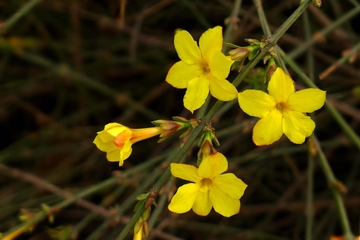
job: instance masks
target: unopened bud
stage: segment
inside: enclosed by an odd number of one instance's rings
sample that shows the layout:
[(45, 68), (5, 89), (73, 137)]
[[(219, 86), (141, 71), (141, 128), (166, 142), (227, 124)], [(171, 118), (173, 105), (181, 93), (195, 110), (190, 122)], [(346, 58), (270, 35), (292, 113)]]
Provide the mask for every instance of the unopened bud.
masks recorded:
[[(278, 66), (277, 67), (276, 61), (274, 57), (271, 57), (267, 58), (266, 76), (269, 80), (273, 74)], [(265, 82), (268, 80), (264, 79), (264, 83)]]
[(251, 52), (251, 50), (249, 48), (245, 47), (240, 47), (229, 51), (229, 54), (232, 60), (237, 61), (241, 61), (247, 58)]
[(244, 40), (251, 45), (259, 45), (260, 43), (260, 41), (256, 39), (252, 39), (248, 38)]
[(321, 7), (322, 3), (322, 0), (312, 0), (312, 4), (317, 7)]

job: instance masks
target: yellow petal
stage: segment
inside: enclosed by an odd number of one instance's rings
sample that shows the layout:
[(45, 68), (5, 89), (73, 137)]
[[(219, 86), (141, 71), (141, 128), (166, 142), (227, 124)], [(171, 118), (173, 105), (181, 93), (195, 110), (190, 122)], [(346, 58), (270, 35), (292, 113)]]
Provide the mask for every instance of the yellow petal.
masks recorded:
[(166, 77), (166, 81), (174, 87), (177, 88), (182, 89), (187, 87), (188, 83), (191, 79), (197, 78), (201, 74), (202, 70), (200, 65), (196, 64), (187, 64), (182, 61), (180, 61), (176, 63), (170, 68)]
[(218, 153), (208, 155), (204, 157), (199, 167), (198, 171), (198, 175), (202, 178), (209, 178), (211, 179), (220, 174), (226, 171), (228, 167), (228, 162), (225, 156), (219, 152), (216, 152)]
[(193, 183), (189, 183), (179, 187), (176, 193), (173, 197), (168, 207), (169, 210), (176, 213), (184, 213), (190, 210), (192, 207), (195, 201), (199, 189), (199, 185)]
[(107, 160), (111, 162), (115, 162), (119, 161), (119, 166), (122, 166), (124, 161), (125, 160), (130, 156), (132, 152), (132, 148), (131, 148), (126, 151), (124, 151), (119, 149), (111, 152), (107, 152), (107, 154), (106, 156)]
[(214, 52), (213, 54), (209, 60), (208, 64), (209, 64), (210, 71), (212, 76), (216, 77), (214, 78), (224, 79), (229, 75), (230, 69), (234, 61), (231, 60), (227, 58), (226, 57), (223, 53), (219, 51), (220, 52)]
[(121, 150), (119, 149), (115, 149), (117, 150), (107, 152), (107, 155), (106, 156), (107, 160), (111, 162), (115, 162), (120, 161), (121, 157)]
[(286, 74), (281, 68), (277, 68), (271, 77), (271, 78), (268, 85), (268, 91), (270, 95), (274, 98), (277, 103), (284, 102), (284, 103), (288, 101), (289, 96), (294, 93), (295, 90), (293, 81), (292, 80), (289, 75)]
[(108, 123), (110, 124), (106, 124), (104, 128), (105, 131), (111, 128), (116, 127), (126, 127), (124, 125), (117, 123)]
[[(102, 152), (107, 152), (114, 151), (118, 149), (114, 143), (112, 142), (114, 141), (105, 142), (105, 143), (101, 140), (100, 136), (96, 136), (93, 142), (99, 150), (104, 151)], [(112, 140), (114, 140), (114, 137), (112, 137)]]
[(173, 176), (177, 178), (181, 178), (181, 179), (193, 182), (198, 182), (202, 179), (201, 178), (197, 173), (198, 169), (195, 167), (191, 165), (175, 163), (171, 163), (170, 165), (170, 169)]
[(244, 193), (245, 189), (247, 188), (247, 184), (244, 183), (241, 179), (237, 178), (234, 174), (230, 173), (225, 173), (227, 174), (223, 174), (216, 176), (212, 182), (213, 183), (212, 185), (217, 188), (221, 190), (232, 198), (236, 198), (237, 199), (241, 198)]
[(314, 130), (315, 128), (315, 124), (312, 119), (308, 116), (307, 116), (302, 113), (294, 111), (286, 111), (285, 113), (284, 111), (283, 125), (283, 129), (284, 133), (289, 139), (291, 141), (296, 144), (300, 144), (304, 143), (306, 137), (310, 136)]
[(131, 155), (132, 151), (132, 148), (131, 148), (126, 151), (122, 150), (124, 151), (121, 151), (120, 157), (119, 166), (122, 166), (123, 165), (123, 161), (127, 159)]
[(212, 77), (210, 77), (209, 80), (209, 86), (211, 95), (219, 100), (224, 101), (230, 101), (236, 98), (238, 93), (237, 90), (234, 85), (233, 85), (228, 81), (224, 79), (219, 79)]
[(106, 132), (116, 138), (119, 134), (124, 132), (124, 136), (129, 136), (127, 137), (131, 138), (132, 133), (130, 129), (130, 128), (124, 126), (120, 126), (118, 127), (113, 127), (106, 130)]
[(236, 198), (232, 198), (220, 189), (210, 186), (209, 196), (210, 198), (215, 211), (222, 215), (226, 217), (228, 217), (232, 216), (236, 214), (240, 211), (240, 203), (239, 199)]
[(296, 111), (306, 113), (310, 113), (315, 111), (319, 109), (324, 105), (326, 98), (326, 92), (316, 88), (308, 88), (310, 89), (306, 89), (298, 91), (294, 93), (289, 97), (288, 102), (286, 106), (290, 109)]
[[(111, 136), (116, 138), (119, 134), (125, 131), (127, 131), (127, 134), (131, 134), (131, 129), (121, 124), (115, 123), (110, 123), (105, 126), (104, 131), (97, 133), (104, 142), (111, 140), (109, 141), (112, 141), (110, 136), (106, 136), (106, 135), (107, 134), (111, 135)], [(107, 133), (105, 134), (103, 133)]]
[(223, 43), (222, 28), (223, 27), (218, 26), (217, 27), (211, 28), (207, 30), (207, 31), (203, 33), (199, 40), (199, 45), (201, 52), (202, 56), (209, 62), (209, 61), (211, 57), (214, 52), (221, 52)]
[(211, 210), (212, 206), (212, 204), (209, 197), (209, 189), (207, 184), (202, 184), (202, 185), (199, 189), (198, 193), (192, 208), (195, 213), (201, 216), (205, 216), (208, 215)]
[(122, 151), (127, 152), (131, 151), (132, 143), (129, 139), (127, 142), (126, 140), (122, 148), (121, 149)]
[(115, 138), (115, 137), (111, 135), (107, 132), (104, 130), (105, 131), (101, 131), (96, 134), (98, 134), (97, 137), (104, 143), (113, 142)]
[(245, 91), (238, 94), (238, 101), (241, 109), (250, 116), (259, 117), (261, 118), (267, 115), (272, 110), (273, 110), (276, 105), (275, 100), (271, 96), (264, 92), (259, 90), (245, 90)]
[(255, 144), (259, 146), (272, 144), (274, 142), (278, 140), (279, 140), (283, 133), (282, 126), (282, 115), (280, 111), (276, 109), (272, 111), (267, 115), (256, 123), (253, 130), (253, 140)]
[(193, 111), (201, 107), (204, 103), (208, 95), (209, 91), (209, 81), (205, 78), (194, 78), (188, 82), (188, 85), (187, 90), (184, 97), (184, 104), (185, 108), (186, 108), (193, 113)]
[(198, 63), (201, 59), (201, 55), (200, 50), (193, 38), (187, 31), (183, 30), (178, 32), (177, 32), (174, 38), (174, 42), (175, 48), (178, 54), (179, 58), (183, 61), (188, 64)]

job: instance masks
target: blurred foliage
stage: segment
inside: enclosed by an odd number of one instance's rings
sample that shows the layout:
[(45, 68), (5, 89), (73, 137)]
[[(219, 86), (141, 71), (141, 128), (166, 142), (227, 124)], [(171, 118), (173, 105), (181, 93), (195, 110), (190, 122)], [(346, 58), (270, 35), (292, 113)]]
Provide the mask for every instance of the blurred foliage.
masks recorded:
[[(167, 71), (178, 59), (173, 46), (173, 38), (176, 28), (186, 29), (197, 39), (207, 28), (219, 25), (226, 27), (229, 22), (235, 26), (228, 41), (240, 46), (245, 46), (245, 38), (260, 39), (264, 36), (255, 5), (252, 1), (243, 1), (238, 19), (228, 19), (235, 4), (229, 0), (206, 1), (202, 0), (132, 0), (86, 0), (16, 0), (8, 1), (0, 0), (0, 230), (4, 233), (20, 224), (19, 217), (24, 211), (42, 217), (30, 224), (28, 230), (17, 239), (115, 239), (131, 217), (137, 196), (148, 191), (168, 165), (173, 151), (177, 151), (182, 143), (176, 136), (158, 145), (156, 139), (137, 143), (131, 156), (120, 169), (117, 163), (108, 162), (92, 143), (97, 131), (110, 122), (118, 122), (134, 128), (151, 126), (151, 120), (169, 119), (173, 116), (192, 117), (182, 104), (184, 91), (172, 88), (164, 81)], [(160, 193), (160, 199), (149, 220), (150, 239), (305, 239), (305, 205), (308, 174), (308, 145), (294, 145), (285, 138), (271, 146), (255, 147), (251, 140), (251, 131), (255, 120), (246, 116), (233, 101), (212, 120), (221, 145), (219, 149), (230, 161), (230, 170), (249, 185), (241, 202), (241, 212), (228, 220), (213, 212), (207, 217), (200, 217), (191, 212), (178, 216), (167, 211), (168, 198), (176, 188), (172, 179)], [(359, 42), (360, 30), (358, 23), (360, 19), (358, 13), (327, 33), (321, 31), (335, 25), (338, 19), (359, 8), (358, 0), (325, 0), (321, 8), (309, 7), (311, 37), (314, 41), (310, 46), (306, 37), (303, 18), (296, 21), (278, 43), (314, 81), (322, 89), (327, 91), (328, 99), (356, 133), (360, 132), (359, 49), (352, 54), (351, 62), (335, 63)], [(314, 116), (317, 125), (316, 132), (324, 152), (336, 176), (348, 189), (344, 199), (353, 231), (358, 231), (360, 208), (359, 170), (360, 158), (359, 150), (349, 139), (327, 110), (323, 109)], [(331, 193), (319, 164), (314, 161), (313, 239), (329, 239), (332, 234), (341, 235), (341, 230)], [(299, 5), (299, 0), (262, 1), (271, 32), (275, 31)], [(239, 91), (255, 84), (257, 88), (262, 89), (264, 65), (259, 63), (240, 86)], [(290, 73), (299, 88), (306, 87), (289, 67)], [(196, 162), (196, 147), (187, 156), (187, 162)], [(235, 70), (229, 77), (230, 81), (237, 75)], [(324, 75), (332, 64), (333, 70)]]

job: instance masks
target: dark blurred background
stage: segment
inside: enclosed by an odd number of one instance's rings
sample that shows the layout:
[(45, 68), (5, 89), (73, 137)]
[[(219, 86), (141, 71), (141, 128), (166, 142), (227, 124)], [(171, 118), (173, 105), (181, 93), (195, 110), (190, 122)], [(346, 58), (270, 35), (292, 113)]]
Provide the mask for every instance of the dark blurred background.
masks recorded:
[[(169, 119), (173, 116), (192, 117), (191, 113), (184, 109), (182, 102), (185, 90), (175, 89), (165, 82), (166, 71), (179, 59), (173, 46), (173, 39), (176, 28), (190, 31), (196, 41), (206, 29), (219, 25), (226, 29), (230, 21), (233, 27), (228, 41), (238, 45), (246, 46), (245, 38), (261, 39), (264, 35), (253, 1), (241, 1), (241, 9), (237, 19), (229, 19), (236, 1), (224, 0), (211, 1), (171, 0), (148, 1), (142, 0), (52, 0), (18, 0), (0, 1), (0, 232), (5, 232), (19, 225), (19, 214), (28, 218), (41, 211), (43, 203), (51, 207), (66, 201), (65, 193), (79, 194), (93, 206), (89, 207), (83, 203), (69, 204), (59, 209), (52, 224), (44, 217), (32, 231), (24, 233), (19, 239), (115, 239), (133, 213), (135, 190), (148, 191), (171, 159), (167, 154), (162, 161), (152, 159), (172, 149), (176, 152), (181, 142), (176, 136), (163, 143), (157, 144), (157, 139), (136, 143), (133, 153), (121, 169), (118, 164), (106, 161), (105, 155), (92, 144), (94, 137), (107, 123), (118, 122), (133, 128), (149, 127), (155, 119)], [(305, 206), (309, 176), (308, 145), (294, 145), (285, 138), (268, 147), (255, 147), (251, 140), (251, 131), (254, 119), (246, 116), (235, 103), (212, 120), (221, 144), (220, 149), (230, 160), (230, 170), (250, 185), (243, 196), (241, 213), (227, 220), (213, 212), (207, 217), (199, 217), (191, 212), (177, 216), (167, 211), (167, 200), (157, 208), (159, 215), (152, 219), (150, 239), (304, 239), (306, 226)], [(359, 51), (355, 52), (351, 61), (336, 65), (334, 71), (327, 75), (322, 75), (326, 70), (359, 42), (359, 16), (357, 12), (337, 26), (337, 21), (358, 8), (360, 4), (355, 0), (325, 0), (321, 9), (311, 6), (307, 12), (310, 24), (305, 24), (301, 16), (279, 41), (279, 46), (292, 57), (305, 73), (314, 72), (314, 81), (322, 89), (327, 91), (328, 98), (355, 133), (359, 133), (360, 113), (359, 109), (360, 91)], [(336, 177), (346, 186), (348, 191), (344, 198), (353, 232), (359, 233), (360, 210), (359, 185), (359, 150), (327, 110), (323, 109), (313, 114), (318, 127), (315, 131)], [(336, 208), (322, 169), (316, 160), (312, 168), (314, 180), (313, 225), (314, 239), (329, 239), (332, 235), (342, 235)], [(263, 1), (263, 7), (272, 33), (276, 30), (299, 5), (299, 0)], [(238, 90), (248, 88), (255, 79), (263, 79), (264, 65), (259, 63)], [(310, 47), (300, 50), (308, 42), (305, 29), (310, 29), (311, 37), (317, 41)], [(126, 176), (103, 187), (98, 186), (120, 174)], [(195, 145), (186, 162), (195, 162), (197, 149)], [(289, 69), (290, 73), (300, 88), (306, 85)], [(166, 199), (171, 190), (172, 183), (160, 194)], [(130, 172), (135, 167), (148, 162), (149, 166)], [(320, 32), (330, 27), (336, 26), (331, 32)], [(229, 81), (237, 75), (232, 72)], [(319, 76), (326, 76), (321, 82)], [(92, 194), (83, 192), (90, 189)]]

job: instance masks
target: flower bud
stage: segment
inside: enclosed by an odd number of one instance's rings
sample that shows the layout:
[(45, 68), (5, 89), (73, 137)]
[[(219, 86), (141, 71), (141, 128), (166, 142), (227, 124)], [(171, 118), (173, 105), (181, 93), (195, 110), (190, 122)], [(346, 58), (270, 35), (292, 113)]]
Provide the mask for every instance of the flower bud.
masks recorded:
[(317, 7), (321, 7), (322, 3), (322, 0), (313, 0), (312, 3), (313, 5)]
[(251, 50), (247, 47), (240, 47), (229, 51), (229, 54), (231, 58), (231, 60), (237, 61), (241, 61), (247, 58), (251, 52)]

